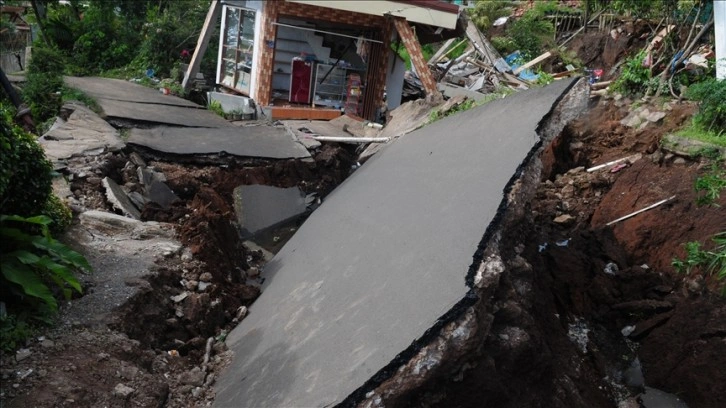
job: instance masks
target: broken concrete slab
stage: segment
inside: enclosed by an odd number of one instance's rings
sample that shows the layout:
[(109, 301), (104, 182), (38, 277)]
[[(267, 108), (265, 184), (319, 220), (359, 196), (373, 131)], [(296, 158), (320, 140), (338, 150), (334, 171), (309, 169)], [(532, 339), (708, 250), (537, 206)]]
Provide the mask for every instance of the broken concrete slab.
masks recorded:
[(255, 157), (281, 159), (310, 157), (310, 153), (302, 145), (291, 138), (283, 128), (263, 125), (255, 126), (234, 127), (202, 129), (194, 128), (160, 127), (149, 129), (132, 129), (129, 136), (128, 143), (143, 146), (159, 152), (184, 155), (199, 154), (218, 154), (223, 153), (243, 157)]
[(102, 98), (120, 101), (133, 102), (141, 104), (150, 104), (167, 105), (200, 109), (205, 108), (188, 100), (171, 95), (163, 95), (159, 90), (140, 85), (132, 82), (118, 79), (94, 77), (64, 77), (64, 81), (67, 86), (75, 88), (95, 99)]
[(520, 93), (435, 122), (388, 146), (340, 185), (263, 270), (264, 292), (251, 307), (249, 316), (227, 336), (228, 345), (236, 357), (217, 381), (216, 406), (327, 406), (341, 403), (372, 377), (382, 380), (406, 362), (398, 358), (445, 316), (451, 316), (470, 291), (465, 279), (472, 273), (472, 261), (504, 198), (504, 191), (539, 140), (535, 129), (574, 82), (566, 79), (546, 87)]
[(139, 211), (132, 203), (129, 199), (125, 191), (113, 180), (106, 176), (102, 181), (102, 184), (105, 190), (106, 199), (112, 206), (123, 214), (136, 220), (140, 219), (141, 215)]
[(298, 187), (284, 188), (262, 185), (246, 185), (235, 188), (233, 192), (234, 206), (242, 236), (246, 238), (294, 219), (304, 214), (307, 208), (306, 196)]
[(104, 112), (106, 118), (110, 120), (118, 119), (126, 121), (141, 122), (163, 124), (178, 126), (211, 128), (220, 127), (233, 127), (230, 123), (216, 114), (207, 110), (188, 107), (159, 104), (152, 104), (117, 100), (104, 97), (97, 97), (96, 101)]
[[(375, 136), (380, 137), (388, 137), (393, 140), (419, 128), (429, 121), (429, 114), (434, 107), (423, 99), (414, 101), (406, 102), (391, 112), (391, 117), (386, 126)], [(359, 155), (359, 159), (362, 163), (367, 160), (379, 151), (385, 144), (371, 144)]]
[(64, 104), (63, 109), (72, 111), (67, 121), (58, 120), (50, 130), (38, 139), (48, 158), (52, 161), (64, 160), (74, 156), (97, 155), (109, 151), (117, 151), (124, 148), (125, 144), (120, 137), (119, 132), (94, 112), (79, 102), (71, 102)]
[(454, 85), (445, 83), (438, 83), (439, 92), (440, 91), (449, 98), (459, 96), (464, 96), (475, 101), (479, 101), (487, 98), (488, 95), (474, 90), (470, 90), (464, 87)]
[(179, 200), (179, 198), (165, 183), (158, 180), (152, 180), (144, 189), (146, 196), (146, 200), (157, 204), (166, 209), (170, 207), (175, 202)]

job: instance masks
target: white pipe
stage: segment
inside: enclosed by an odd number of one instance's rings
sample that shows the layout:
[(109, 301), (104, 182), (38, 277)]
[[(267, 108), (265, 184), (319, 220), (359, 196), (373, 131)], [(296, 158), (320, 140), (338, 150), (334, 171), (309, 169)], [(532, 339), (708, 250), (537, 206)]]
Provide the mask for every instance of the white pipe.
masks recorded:
[(304, 30), (333, 35), (343, 37), (351, 38), (356, 40), (361, 39), (365, 41), (382, 44), (384, 43), (381, 41), (369, 39), (348, 35), (327, 31), (311, 28), (301, 27), (293, 25), (286, 24), (282, 23), (274, 22), (272, 24), (274, 25), (288, 27), (296, 29)]
[(607, 223), (606, 226), (609, 226), (615, 223), (625, 220), (641, 213), (647, 211), (663, 204), (675, 198), (677, 196), (673, 195), (673, 196), (663, 200), (644, 208), (612, 221)]
[(311, 138), (317, 141), (324, 142), (329, 142), (352, 143), (386, 143), (392, 139), (388, 137), (340, 137), (318, 136), (311, 136)]
[(615, 160), (599, 165), (592, 167), (587, 169), (586, 172), (591, 172), (599, 170), (606, 167), (614, 165), (621, 162), (626, 161), (633, 159), (636, 159), (638, 155), (636, 154), (637, 155), (633, 155), (619, 159)]

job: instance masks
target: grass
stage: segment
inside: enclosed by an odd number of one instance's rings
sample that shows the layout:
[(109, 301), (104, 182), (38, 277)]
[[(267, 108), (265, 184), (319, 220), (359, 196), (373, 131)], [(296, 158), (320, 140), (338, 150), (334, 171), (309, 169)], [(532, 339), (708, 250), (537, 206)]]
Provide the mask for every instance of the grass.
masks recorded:
[(453, 108), (445, 113), (441, 113), (438, 109), (433, 110), (429, 115), (429, 119), (428, 123), (432, 123), (438, 120), (451, 115), (468, 110), (475, 107), (484, 105), (495, 100), (503, 98), (515, 92), (515, 91), (509, 88), (502, 87), (495, 92), (487, 94), (481, 99), (477, 101), (469, 98), (459, 105)]
[(687, 127), (675, 133), (677, 137), (678, 136), (686, 138), (700, 141), (722, 147), (726, 147), (726, 135), (722, 132), (710, 131), (703, 130), (693, 125)]
[[(689, 274), (694, 270), (699, 269), (706, 275), (714, 275), (718, 281), (722, 281), (726, 276), (726, 230), (712, 236), (712, 240), (715, 244), (714, 248), (710, 250), (704, 250), (701, 243), (696, 241), (685, 243), (686, 255), (684, 259), (673, 258), (672, 264), (679, 273)], [(722, 295), (726, 295), (726, 286), (722, 290)]]
[(72, 100), (79, 101), (86, 105), (90, 109), (99, 115), (102, 111), (100, 105), (92, 98), (83, 92), (75, 88), (64, 86), (61, 92), (62, 102), (64, 103)]

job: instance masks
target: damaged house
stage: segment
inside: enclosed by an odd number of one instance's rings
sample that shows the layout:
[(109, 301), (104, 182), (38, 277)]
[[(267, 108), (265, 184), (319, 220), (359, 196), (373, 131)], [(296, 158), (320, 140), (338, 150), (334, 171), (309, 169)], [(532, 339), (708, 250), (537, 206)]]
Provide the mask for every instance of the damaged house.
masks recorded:
[(392, 109), (399, 105), (405, 66), (394, 50), (404, 46), (412, 58), (413, 67), (419, 75), (427, 93), (437, 93), (435, 81), (422, 57), (420, 44), (445, 40), (461, 34), (460, 9), (458, 5), (436, 0), (380, 1), (349, 1), (281, 0), (277, 1), (225, 0), (222, 4), (222, 21), (216, 82), (225, 92), (252, 98), (260, 108), (271, 110), (272, 119), (333, 119), (343, 111), (371, 120), (375, 119), (382, 107)]

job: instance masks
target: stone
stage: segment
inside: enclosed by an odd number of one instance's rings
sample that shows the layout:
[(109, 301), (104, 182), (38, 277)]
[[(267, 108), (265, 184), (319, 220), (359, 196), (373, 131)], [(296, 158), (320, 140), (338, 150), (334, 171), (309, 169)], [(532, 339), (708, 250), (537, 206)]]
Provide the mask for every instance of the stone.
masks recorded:
[(306, 196), (298, 187), (282, 188), (260, 185), (247, 185), (235, 188), (233, 192), (234, 207), (240, 229), (244, 238), (248, 237), (295, 219), (307, 211)]
[(139, 167), (146, 167), (146, 163), (144, 159), (136, 152), (132, 152), (130, 155), (130, 159), (134, 165), (138, 166)]
[(132, 191), (127, 194), (128, 197), (134, 206), (140, 210), (144, 210), (143, 209), (145, 205), (148, 201), (146, 197), (145, 197), (141, 194), (135, 191)]
[(249, 278), (254, 279), (255, 279), (260, 276), (260, 273), (259, 268), (254, 267), (250, 267), (246, 273)]
[(136, 376), (138, 374), (139, 370), (136, 366), (127, 365), (123, 365), (120, 369), (118, 373), (121, 378), (128, 380), (133, 380)]
[(193, 259), (193, 255), (191, 249), (187, 247), (185, 247), (182, 251), (181, 257), (180, 257), (182, 261), (187, 262), (192, 260)]
[(156, 180), (152, 180), (150, 184), (144, 189), (148, 200), (157, 204), (166, 209), (170, 207), (174, 202), (179, 200), (178, 196), (163, 182)]
[(198, 367), (194, 367), (193, 369), (179, 374), (178, 381), (185, 385), (189, 385), (193, 386), (200, 387), (204, 384), (206, 373)]
[(246, 306), (242, 306), (238, 308), (237, 312), (236, 317), (238, 320), (242, 320), (242, 319), (247, 316), (248, 310)]
[(114, 387), (113, 394), (120, 397), (125, 398), (126, 398), (132, 394), (135, 390), (132, 388), (123, 384), (124, 383), (119, 383)]
[(634, 113), (630, 113), (628, 116), (620, 121), (621, 124), (628, 127), (633, 128), (638, 127), (642, 122), (643, 121), (638, 114)]
[(645, 117), (646, 120), (653, 123), (657, 123), (658, 122), (666, 116), (665, 112), (654, 111), (656, 112), (652, 112)]
[(200, 292), (204, 292), (210, 285), (211, 287), (211, 283), (207, 282), (199, 282), (197, 289)]
[(17, 362), (23, 361), (24, 360), (30, 357), (32, 353), (30, 349), (24, 348), (22, 348), (16, 351), (16, 355), (15, 357)]
[(686, 163), (686, 160), (684, 159), (685, 158), (679, 157), (673, 160), (673, 164), (682, 165)]
[(40, 342), (40, 346), (44, 348), (50, 348), (54, 347), (55, 343), (51, 340), (47, 339), (45, 339)]
[(573, 224), (576, 220), (577, 219), (573, 216), (568, 214), (562, 214), (554, 219), (553, 221), (557, 224), (564, 225), (569, 225)]
[(178, 303), (184, 300), (189, 294), (188, 292), (184, 292), (180, 294), (175, 296), (171, 296), (171, 300), (175, 303)]
[(205, 272), (201, 274), (200, 273), (199, 280), (205, 282), (209, 282), (211, 281), (213, 277), (211, 273), (207, 272)]
[(141, 215), (138, 209), (133, 205), (124, 191), (117, 183), (108, 177), (106, 177), (102, 180), (102, 184), (104, 187), (107, 200), (115, 209), (119, 210), (122, 214), (137, 220), (141, 219)]

